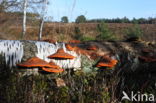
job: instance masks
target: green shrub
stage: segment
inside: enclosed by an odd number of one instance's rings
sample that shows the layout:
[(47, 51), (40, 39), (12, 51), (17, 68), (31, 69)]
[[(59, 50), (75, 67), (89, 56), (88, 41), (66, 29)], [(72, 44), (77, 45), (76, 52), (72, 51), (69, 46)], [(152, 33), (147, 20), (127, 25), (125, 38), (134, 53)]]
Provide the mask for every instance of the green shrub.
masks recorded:
[(114, 40), (115, 38), (115, 37), (111, 31), (109, 29), (107, 24), (103, 22), (102, 23), (97, 25), (97, 30), (99, 33), (100, 34), (96, 37), (97, 39), (98, 40)]
[(81, 39), (81, 41), (90, 41), (95, 40), (95, 38), (88, 36), (83, 36)]
[(83, 37), (83, 35), (80, 30), (79, 27), (75, 27), (74, 30), (75, 35), (74, 33), (74, 39), (79, 40), (81, 40)]
[(135, 23), (134, 25), (133, 23), (133, 26), (128, 28), (127, 30), (126, 28), (126, 36), (127, 38), (136, 37), (142, 37), (143, 32), (139, 25)]
[(95, 38), (88, 36), (84, 36), (82, 32), (80, 31), (79, 27), (75, 27), (74, 31), (75, 35), (74, 33), (74, 39), (82, 41), (88, 41), (95, 40)]

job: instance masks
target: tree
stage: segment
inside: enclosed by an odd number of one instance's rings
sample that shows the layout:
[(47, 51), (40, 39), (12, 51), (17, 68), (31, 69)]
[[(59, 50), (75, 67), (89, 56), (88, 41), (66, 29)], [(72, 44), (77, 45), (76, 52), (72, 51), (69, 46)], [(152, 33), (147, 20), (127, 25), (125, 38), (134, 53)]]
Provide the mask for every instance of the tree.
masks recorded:
[(75, 21), (77, 23), (82, 23), (86, 22), (86, 17), (83, 15), (81, 15), (77, 17)]
[(138, 23), (137, 19), (135, 18), (133, 18), (132, 21), (133, 24)]
[[(10, 11), (8, 12), (12, 11), (11, 12), (23, 13), (22, 16), (23, 14), (23, 21), (21, 37), (23, 39), (26, 33), (26, 29), (27, 15), (28, 17), (27, 11), (29, 8), (29, 12), (33, 12), (29, 14), (33, 14), (32, 13), (36, 14), (35, 13), (40, 14), (41, 19), (40, 28), (40, 35), (41, 35), (43, 24), (44, 23), (43, 20), (44, 17), (43, 16), (44, 13), (42, 13), (46, 11), (47, 10), (41, 9), (39, 8), (42, 7), (41, 3), (42, 4), (44, 5), (45, 4), (45, 0), (0, 0), (0, 12), (6, 12)], [(36, 12), (36, 10), (38, 10), (43, 11), (40, 13)], [(43, 5), (43, 9), (45, 7), (46, 9), (46, 6), (44, 6)], [(47, 3), (47, 0), (46, 1)]]
[(74, 34), (74, 39), (79, 40), (81, 40), (83, 36), (83, 34), (82, 34), (80, 29), (78, 28), (80, 27), (76, 27), (74, 28), (74, 32), (75, 36)]
[(28, 0), (24, 0), (23, 7), (23, 21), (22, 34), (22, 39), (23, 39), (26, 33), (26, 20), (27, 8)]
[(130, 21), (127, 17), (123, 17), (125, 18), (122, 18), (122, 23), (129, 23)]
[(43, 3), (42, 11), (41, 16), (41, 20), (40, 24), (39, 35), (38, 40), (41, 40), (42, 36), (43, 27), (44, 23), (45, 19), (44, 21), (45, 15), (47, 12), (47, 8), (48, 0), (44, 0)]
[(136, 23), (134, 24), (133, 25), (133, 26), (128, 28), (127, 30), (126, 28), (126, 33), (128, 38), (132, 38), (135, 37), (140, 38), (141, 37), (143, 32), (139, 25)]
[(139, 24), (144, 24), (146, 21), (146, 19), (144, 18), (139, 18), (138, 21)]
[(16, 9), (19, 5), (21, 3), (17, 0), (0, 0), (0, 12), (4, 12), (8, 10), (9, 8), (16, 7)]
[(7, 4), (8, 3), (4, 0), (2, 1), (0, 1), (0, 12), (4, 12), (6, 8)]
[[(47, 0), (22, 0), (23, 2), (23, 7), (22, 5), (23, 9), (23, 21), (22, 34), (22, 39), (23, 39), (26, 33), (26, 25), (27, 11), (28, 7), (32, 8), (33, 9), (35, 8), (33, 6), (43, 3), (47, 2)], [(40, 39), (42, 34), (40, 33), (42, 33), (42, 29), (44, 21), (44, 19), (43, 21), (44, 17), (45, 16), (41, 16), (41, 20), (40, 29), (39, 37)], [(44, 9), (43, 10), (43, 12), (45, 12)], [(45, 7), (44, 7), (43, 8), (47, 8)], [(44, 15), (44, 13), (42, 14)], [(29, 4), (29, 5), (28, 6), (28, 4)]]
[(63, 16), (61, 19), (61, 22), (66, 23), (70, 22), (68, 21), (68, 17), (67, 16)]
[(113, 34), (109, 29), (106, 23), (102, 22), (102, 23), (97, 25), (97, 30), (99, 33), (99, 35), (97, 37), (98, 40), (114, 40), (115, 38)]

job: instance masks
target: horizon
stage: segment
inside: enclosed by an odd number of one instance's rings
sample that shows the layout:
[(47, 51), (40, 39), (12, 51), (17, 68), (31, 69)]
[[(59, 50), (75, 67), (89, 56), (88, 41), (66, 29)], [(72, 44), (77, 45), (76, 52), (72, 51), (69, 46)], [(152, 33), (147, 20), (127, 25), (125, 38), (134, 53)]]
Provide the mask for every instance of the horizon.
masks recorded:
[(82, 1), (84, 0), (62, 0), (64, 1), (58, 0), (54, 0), (49, 2), (51, 3), (48, 5), (48, 9), (47, 16), (51, 17), (54, 19), (51, 21), (60, 21), (62, 16), (67, 16), (70, 22), (74, 22), (77, 17), (78, 16), (83, 15), (87, 18), (86, 19), (92, 20), (90, 19), (101, 19), (106, 18), (110, 19), (117, 18), (121, 18), (126, 17), (131, 20), (131, 19), (136, 18), (136, 19), (141, 18), (148, 18), (150, 17), (155, 18), (156, 16), (156, 1), (154, 0), (150, 0), (150, 2), (145, 0), (130, 0), (132, 1), (118, 0), (119, 1), (112, 0), (106, 1), (108, 0), (102, 1), (103, 0), (98, 0), (91, 2), (89, 2), (89, 0)]

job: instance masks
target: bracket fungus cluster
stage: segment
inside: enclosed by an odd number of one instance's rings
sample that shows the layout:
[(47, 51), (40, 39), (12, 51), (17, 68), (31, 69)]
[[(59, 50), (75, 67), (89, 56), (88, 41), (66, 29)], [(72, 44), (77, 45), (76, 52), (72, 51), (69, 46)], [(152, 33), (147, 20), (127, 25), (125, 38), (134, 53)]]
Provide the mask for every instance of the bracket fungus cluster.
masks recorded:
[(50, 72), (58, 73), (63, 71), (63, 69), (62, 69), (53, 63), (49, 63), (37, 57), (33, 57), (31, 58), (26, 61), (22, 63), (16, 65), (20, 68), (41, 68), (43, 71)]
[[(5, 62), (4, 64), (9, 67), (12, 68), (13, 66), (16, 67), (16, 65), (21, 68), (32, 68), (28, 70), (32, 70), (31, 69), (35, 70), (35, 68), (39, 68), (41, 70), (48, 72), (62, 72), (64, 68), (65, 69), (71, 69), (78, 70), (82, 67), (82, 63), (84, 60), (82, 59), (82, 55), (83, 56), (90, 59), (88, 60), (98, 60), (102, 55), (97, 52), (101, 49), (95, 44), (90, 44), (87, 46), (83, 43), (79, 41), (74, 40), (67, 43), (57, 42), (53, 41), (48, 39), (49, 40), (44, 40), (49, 42), (37, 41), (26, 41), (6, 40), (1, 40), (0, 43), (1, 48), (0, 49), (0, 53)], [(117, 61), (115, 60), (110, 60), (110, 61), (106, 63), (100, 61), (98, 65), (97, 66), (99, 67), (104, 66), (111, 67), (115, 66), (115, 65)], [(22, 63), (21, 62), (21, 61), (26, 61)]]
[(70, 59), (70, 60), (75, 58), (76, 57), (72, 55), (65, 52), (63, 48), (59, 48), (56, 52), (48, 56), (47, 58), (51, 59), (49, 63), (46, 61), (44, 61), (44, 60), (37, 57), (33, 57), (22, 63), (16, 65), (19, 67), (30, 68), (41, 68), (41, 70), (48, 72), (59, 73), (64, 71), (63, 69), (53, 62), (53, 61), (58, 60), (58, 61)]
[(65, 71), (53, 62), (51, 61), (49, 64), (53, 67), (48, 68), (44, 68), (44, 66), (42, 69), (47, 72), (51, 72), (58, 73)]
[(103, 67), (107, 67), (111, 68), (115, 66), (116, 65), (118, 61), (115, 59), (111, 59), (111, 57), (105, 56), (98, 54), (98, 52), (96, 52), (100, 49), (95, 45), (90, 45), (86, 47), (86, 49), (81, 48), (77, 47), (74, 47), (74, 49), (68, 44), (66, 44), (66, 48), (68, 49), (69, 47), (69, 50), (74, 50), (77, 54), (81, 54), (87, 56), (89, 56), (89, 58), (95, 60), (102, 57), (102, 59), (98, 62), (99, 63), (95, 66), (100, 68)]

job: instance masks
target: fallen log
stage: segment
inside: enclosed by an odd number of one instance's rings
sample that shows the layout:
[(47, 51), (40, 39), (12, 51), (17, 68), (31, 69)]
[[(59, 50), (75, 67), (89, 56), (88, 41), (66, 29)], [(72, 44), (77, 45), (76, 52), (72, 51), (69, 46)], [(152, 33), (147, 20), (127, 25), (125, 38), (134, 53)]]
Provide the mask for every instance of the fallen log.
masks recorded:
[[(36, 41), (27, 41), (1, 40), (0, 43), (0, 102), (5, 103), (11, 103), (9, 102), (18, 103), (33, 103), (45, 103), (44, 100), (48, 103), (52, 101), (55, 103), (62, 102), (68, 103), (71, 102), (84, 102), (88, 103), (93, 102), (99, 102), (106, 103), (110, 102), (119, 103), (122, 96), (122, 92), (124, 91), (129, 94), (129, 91), (133, 91), (142, 93), (155, 93), (156, 71), (156, 65), (155, 61), (156, 49), (155, 45), (150, 44), (141, 42), (87, 42), (76, 44), (72, 43), (72, 45), (77, 47), (75, 51), (73, 47), (70, 51), (66, 50), (65, 43), (51, 43)], [(57, 60), (53, 59), (52, 61), (58, 65), (68, 71), (67, 74), (55, 75), (50, 74), (46, 75), (42, 74), (36, 75), (29, 75), (21, 76), (18, 70), (14, 72), (9, 71), (16, 69), (16, 64), (27, 61), (29, 59), (36, 56), (41, 59), (49, 62), (52, 60), (46, 57), (50, 55), (56, 53), (59, 48), (64, 48), (65, 52), (75, 56), (76, 58), (72, 60)], [(112, 68), (106, 68), (104, 67), (100, 68), (96, 68), (95, 65), (103, 56), (107, 56), (118, 61), (117, 65)], [(80, 67), (83, 71), (70, 72), (72, 68), (76, 68), (76, 71)], [(87, 50), (91, 45), (95, 45), (98, 49), (91, 49)]]
[[(5, 40), (0, 40), (0, 58), (1, 56), (0, 64), (1, 68), (11, 68), (16, 67), (17, 64), (25, 61), (33, 57), (37, 57), (46, 61), (47, 62), (48, 62), (52, 61), (58, 65), (62, 68), (67, 69), (75, 69), (83, 68), (86, 62), (91, 62), (99, 60), (100, 57), (105, 56), (109, 56), (109, 58), (117, 59), (121, 64), (124, 63), (122, 56), (126, 54), (122, 54), (124, 52), (128, 54), (129, 60), (131, 55), (133, 57), (132, 61), (133, 61), (135, 57), (137, 61), (141, 55), (143, 55), (142, 49), (146, 48), (151, 49), (152, 47), (153, 51), (150, 55), (152, 55), (154, 58), (150, 60), (155, 60), (155, 52), (156, 51), (154, 47), (147, 45), (149, 44), (138, 42), (139, 43), (131, 42), (90, 42), (75, 44), (73, 45), (77, 47), (75, 51), (74, 49), (73, 51), (67, 49), (70, 47), (66, 48), (65, 43), (51, 43), (39, 41), (33, 41)], [(57, 52), (58, 49), (62, 48), (63, 48), (64, 51), (74, 56), (76, 58), (72, 59), (61, 60), (55, 59), (50, 59), (47, 57)], [(93, 46), (93, 45), (99, 49), (97, 50), (89, 50), (86, 48)], [(134, 69), (128, 69), (125, 71), (133, 71), (136, 69), (132, 68)], [(94, 65), (92, 62), (90, 67)], [(120, 55), (121, 53), (121, 56), (118, 55)], [(85, 60), (87, 59), (88, 61)]]
[(48, 58), (49, 55), (53, 54), (58, 50), (56, 49), (63, 48), (67, 53), (71, 54), (76, 57), (77, 58), (75, 58), (71, 60), (54, 60), (53, 58), (53, 61), (61, 67), (67, 69), (73, 68), (77, 68), (81, 67), (81, 60), (80, 56), (75, 53), (76, 52), (71, 51), (67, 51), (67, 50), (64, 43), (56, 43), (54, 44), (45, 42), (33, 41), (23, 41), (5, 40), (1, 40), (0, 43), (0, 49), (1, 61), (4, 61), (0, 63), (1, 67), (10, 67), (8, 68), (16, 67), (16, 63), (17, 64), (21, 62), (25, 61), (35, 56), (48, 62), (50, 62), (51, 59)]

